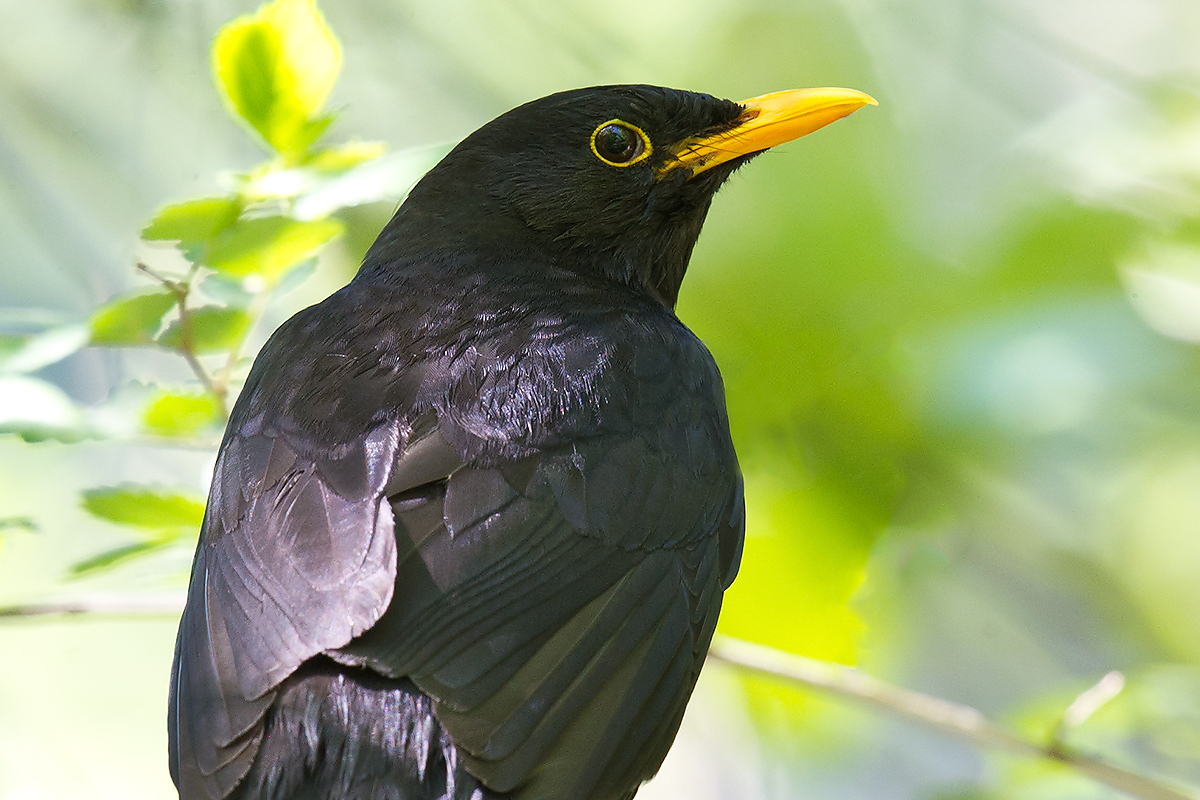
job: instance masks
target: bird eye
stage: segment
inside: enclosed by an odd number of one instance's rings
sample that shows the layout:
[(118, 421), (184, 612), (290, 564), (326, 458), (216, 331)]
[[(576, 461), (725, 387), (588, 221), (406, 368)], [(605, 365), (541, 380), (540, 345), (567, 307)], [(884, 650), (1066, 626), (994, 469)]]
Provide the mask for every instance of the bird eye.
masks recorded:
[(645, 159), (650, 155), (651, 146), (648, 138), (644, 132), (635, 126), (620, 120), (611, 120), (602, 124), (594, 131), (591, 141), (591, 149), (598, 158), (608, 164), (619, 167), (628, 167)]

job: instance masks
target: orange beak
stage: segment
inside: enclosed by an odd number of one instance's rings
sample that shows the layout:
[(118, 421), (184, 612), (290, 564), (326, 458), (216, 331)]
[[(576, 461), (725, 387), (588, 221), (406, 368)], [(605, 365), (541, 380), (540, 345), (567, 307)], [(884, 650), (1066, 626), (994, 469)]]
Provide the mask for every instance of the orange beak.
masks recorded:
[(867, 105), (878, 105), (870, 95), (851, 89), (826, 87), (776, 92), (741, 102), (744, 111), (733, 127), (712, 135), (687, 139), (672, 148), (674, 159), (670, 159), (660, 170), (660, 175), (679, 166), (689, 167), (693, 176), (734, 158), (762, 151), (813, 132)]

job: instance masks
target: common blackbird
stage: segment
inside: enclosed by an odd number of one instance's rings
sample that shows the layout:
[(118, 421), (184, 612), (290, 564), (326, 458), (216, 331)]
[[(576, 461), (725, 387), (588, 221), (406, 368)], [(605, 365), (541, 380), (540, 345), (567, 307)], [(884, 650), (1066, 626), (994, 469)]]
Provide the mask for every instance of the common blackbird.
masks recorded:
[(220, 449), (175, 651), (169, 714), (171, 773), (183, 800), (425, 799), (625, 800), (656, 772), (673, 741), (741, 555), (744, 521), (741, 477), (729, 433), (721, 378), (711, 355), (672, 310), (713, 195), (734, 169), (765, 149), (808, 133), (875, 101), (849, 89), (780, 92), (739, 103), (685, 91), (633, 84), (566, 91), (519, 106), (472, 133), (414, 187), (347, 286), (284, 323), (263, 346), (236, 404)]

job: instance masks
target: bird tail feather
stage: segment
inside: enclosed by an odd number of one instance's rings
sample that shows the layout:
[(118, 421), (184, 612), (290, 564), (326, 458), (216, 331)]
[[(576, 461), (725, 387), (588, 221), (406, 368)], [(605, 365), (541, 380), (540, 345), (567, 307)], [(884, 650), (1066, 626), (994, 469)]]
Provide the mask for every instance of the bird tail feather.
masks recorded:
[(261, 748), (249, 773), (230, 800), (505, 800), (502, 796), (487, 791), (465, 769), (452, 741), (433, 715), (433, 702), (408, 680), (391, 680), (363, 670), (348, 668), (327, 659), (315, 659), (285, 681), (267, 715)]

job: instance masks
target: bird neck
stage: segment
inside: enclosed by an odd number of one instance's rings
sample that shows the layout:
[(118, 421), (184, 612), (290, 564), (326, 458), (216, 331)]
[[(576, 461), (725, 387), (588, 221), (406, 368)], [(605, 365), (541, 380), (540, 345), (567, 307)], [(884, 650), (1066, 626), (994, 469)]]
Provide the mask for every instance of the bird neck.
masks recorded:
[(440, 270), (471, 271), (486, 280), (493, 276), (503, 279), (515, 269), (544, 268), (556, 274), (606, 279), (624, 285), (673, 311), (691, 253), (708, 209), (711, 193), (682, 207), (650, 208), (630, 229), (613, 231), (601, 221), (583, 220), (556, 226), (527, 213), (504, 192), (483, 192), (484, 174), (475, 175), (460, 163), (454, 175), (441, 175), (437, 181), (424, 180), (415, 187), (365, 257), (359, 278), (381, 283), (406, 282), (417, 276), (436, 278)]

